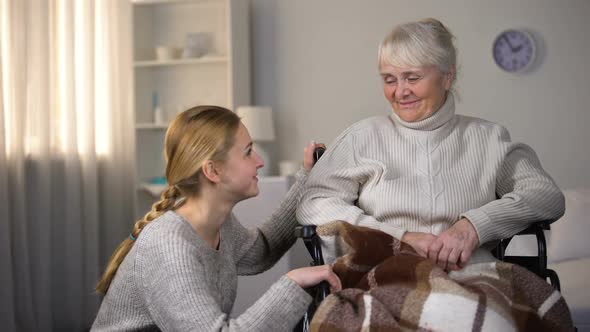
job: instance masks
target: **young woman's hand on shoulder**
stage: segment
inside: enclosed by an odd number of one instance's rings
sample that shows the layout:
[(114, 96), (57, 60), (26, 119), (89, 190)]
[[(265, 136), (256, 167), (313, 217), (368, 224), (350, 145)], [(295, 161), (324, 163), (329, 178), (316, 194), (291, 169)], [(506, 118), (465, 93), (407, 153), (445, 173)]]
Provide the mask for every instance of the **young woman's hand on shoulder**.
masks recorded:
[(325, 144), (321, 143), (315, 143), (315, 141), (311, 141), (304, 149), (304, 158), (303, 165), (306, 171), (310, 171), (314, 165), (315, 161), (314, 160), (314, 152), (316, 148), (321, 147), (326, 148)]
[(333, 293), (341, 290), (342, 286), (341, 282), (338, 276), (332, 270), (331, 266), (327, 265), (299, 268), (291, 271), (287, 273), (287, 276), (301, 287), (306, 288), (314, 286), (318, 284), (323, 281), (327, 281), (330, 285), (330, 291)]

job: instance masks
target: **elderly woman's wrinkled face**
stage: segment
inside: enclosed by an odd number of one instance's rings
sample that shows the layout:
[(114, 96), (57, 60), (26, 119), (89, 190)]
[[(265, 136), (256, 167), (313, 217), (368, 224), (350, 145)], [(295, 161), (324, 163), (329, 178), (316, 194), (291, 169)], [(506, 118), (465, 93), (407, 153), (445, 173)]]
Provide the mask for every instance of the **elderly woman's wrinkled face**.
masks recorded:
[(452, 74), (447, 74), (440, 71), (436, 66), (424, 67), (398, 67), (386, 64), (382, 64), (380, 70), (383, 80), (384, 92), (385, 96), (392, 106), (396, 114), (403, 120), (407, 122), (414, 122), (426, 119), (434, 114), (445, 102), (447, 93), (451, 87), (452, 83)]

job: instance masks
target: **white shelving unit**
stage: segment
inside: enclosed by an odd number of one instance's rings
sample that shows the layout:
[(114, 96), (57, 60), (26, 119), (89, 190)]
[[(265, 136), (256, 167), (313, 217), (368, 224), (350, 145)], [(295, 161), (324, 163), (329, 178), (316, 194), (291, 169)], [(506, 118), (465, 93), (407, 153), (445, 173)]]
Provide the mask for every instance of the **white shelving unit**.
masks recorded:
[[(193, 106), (205, 104), (218, 105), (235, 110), (237, 106), (250, 104), (249, 18), (248, 13), (249, 0), (132, 0), (133, 14), (132, 26), (134, 59), (133, 65), (134, 79), (134, 97), (136, 140), (136, 156), (138, 200), (136, 207), (137, 218), (143, 216), (157, 198), (153, 195), (158, 191), (158, 186), (150, 183), (154, 178), (165, 176), (164, 148), (163, 144), (168, 122), (179, 112)], [(200, 58), (182, 58), (180, 55), (185, 44), (186, 34), (197, 32), (204, 32), (208, 34), (210, 41), (209, 51)], [(172, 59), (160, 60), (156, 58), (156, 46), (175, 47), (179, 56)], [(164, 123), (154, 123), (153, 93), (157, 93), (159, 104), (163, 111)]]

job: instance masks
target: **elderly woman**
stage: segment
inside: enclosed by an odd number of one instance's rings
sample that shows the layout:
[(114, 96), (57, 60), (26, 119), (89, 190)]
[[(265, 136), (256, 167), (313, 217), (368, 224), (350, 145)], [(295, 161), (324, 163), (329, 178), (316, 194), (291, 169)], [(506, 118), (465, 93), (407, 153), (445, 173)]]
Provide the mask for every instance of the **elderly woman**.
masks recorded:
[[(390, 116), (376, 116), (360, 121), (344, 131), (328, 149), (311, 173), (307, 183), (307, 190), (297, 211), (299, 223), (321, 225), (336, 219), (382, 231), (411, 246), (421, 256), (429, 258), (446, 271), (460, 269), (469, 263), (494, 261), (490, 251), (500, 239), (512, 236), (536, 221), (557, 219), (564, 214), (564, 197), (550, 176), (543, 170), (536, 154), (529, 146), (511, 141), (508, 131), (503, 126), (481, 119), (455, 114), (454, 83), (457, 76), (456, 53), (452, 35), (441, 22), (433, 18), (397, 26), (384, 40), (379, 48), (378, 63), (385, 97), (391, 104), (393, 112)], [(339, 254), (329, 239), (324, 239), (324, 254), (329, 261)]]

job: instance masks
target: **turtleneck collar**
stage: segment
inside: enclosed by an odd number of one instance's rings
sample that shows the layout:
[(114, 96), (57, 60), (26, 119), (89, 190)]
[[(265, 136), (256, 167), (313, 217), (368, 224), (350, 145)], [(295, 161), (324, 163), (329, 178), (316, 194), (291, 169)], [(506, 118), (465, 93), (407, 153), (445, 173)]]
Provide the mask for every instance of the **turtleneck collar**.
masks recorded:
[(445, 103), (441, 106), (439, 110), (435, 112), (432, 116), (423, 120), (415, 122), (407, 122), (401, 119), (394, 111), (390, 116), (395, 123), (407, 128), (416, 130), (427, 131), (431, 131), (436, 129), (440, 127), (446, 123), (454, 117), (455, 113), (455, 109), (454, 98), (452, 93), (448, 93)]

